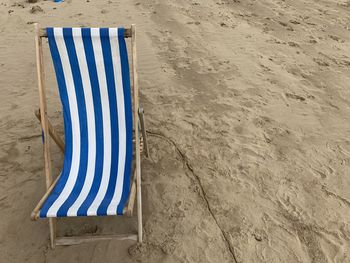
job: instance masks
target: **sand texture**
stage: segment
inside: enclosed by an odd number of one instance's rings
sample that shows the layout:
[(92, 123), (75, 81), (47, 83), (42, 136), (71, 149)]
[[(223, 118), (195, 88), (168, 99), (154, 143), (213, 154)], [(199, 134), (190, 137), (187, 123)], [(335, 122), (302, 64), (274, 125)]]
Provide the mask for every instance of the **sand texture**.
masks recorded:
[[(28, 2), (24, 0), (0, 0), (0, 262), (127, 262), (269, 262), (350, 263), (350, 1), (346, 0), (131, 0), (71, 0), (58, 4), (51, 1)], [(146, 112), (151, 157), (143, 160), (143, 210), (145, 243), (135, 246), (131, 242), (105, 241), (69, 247), (49, 248), (47, 221), (30, 222), (30, 213), (45, 191), (45, 182), (40, 127), (33, 113), (39, 105), (36, 74), (33, 21), (48, 26), (75, 26), (98, 27), (137, 24), (141, 102)], [(110, 218), (68, 219), (58, 220), (59, 235), (125, 233), (136, 230), (136, 219)], [(49, 114), (54, 125), (63, 137), (62, 115), (57, 93), (57, 86), (45, 40), (45, 58)], [(51, 144), (54, 174), (59, 173), (63, 158), (58, 148)]]

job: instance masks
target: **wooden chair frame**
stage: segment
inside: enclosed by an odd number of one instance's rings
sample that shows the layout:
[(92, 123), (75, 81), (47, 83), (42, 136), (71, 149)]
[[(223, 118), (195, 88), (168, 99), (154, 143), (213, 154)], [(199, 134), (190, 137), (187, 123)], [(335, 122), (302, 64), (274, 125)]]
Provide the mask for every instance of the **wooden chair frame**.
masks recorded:
[[(133, 101), (133, 122), (135, 141), (135, 164), (134, 171), (131, 182), (131, 187), (128, 202), (122, 213), (128, 216), (132, 216), (133, 209), (136, 195), (137, 203), (137, 211), (138, 233), (127, 235), (83, 236), (79, 237), (56, 237), (56, 218), (49, 218), (50, 242), (52, 249), (57, 245), (70, 245), (99, 240), (118, 239), (120, 240), (131, 239), (142, 243), (142, 213), (141, 190), (141, 167), (139, 123), (140, 123), (144, 146), (144, 150), (147, 157), (149, 156), (144, 115), (143, 109), (139, 107), (139, 93), (137, 67), (136, 36), (136, 29), (133, 23), (130, 28), (125, 28), (125, 38), (131, 38), (132, 60), (132, 79)], [(40, 210), (45, 201), (54, 188), (59, 178), (53, 179), (51, 167), (51, 157), (49, 136), (51, 136), (63, 153), (64, 151), (64, 143), (51, 124), (48, 118), (47, 111), (46, 95), (44, 79), (44, 69), (42, 43), (42, 38), (47, 36), (45, 28), (41, 28), (35, 22), (35, 39), (36, 55), (37, 71), (40, 105), (40, 109), (34, 112), (41, 124), (43, 140), (44, 155), (46, 182), (47, 191), (34, 209), (31, 215), (32, 220), (38, 220)]]

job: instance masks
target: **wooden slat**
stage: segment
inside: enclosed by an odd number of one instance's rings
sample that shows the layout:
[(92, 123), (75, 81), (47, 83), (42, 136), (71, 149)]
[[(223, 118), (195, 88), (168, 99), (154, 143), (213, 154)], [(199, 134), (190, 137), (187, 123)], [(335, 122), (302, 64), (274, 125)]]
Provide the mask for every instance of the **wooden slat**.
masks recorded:
[(136, 195), (136, 168), (134, 171), (134, 174), (132, 178), (132, 182), (130, 191), (129, 198), (127, 205), (124, 209), (125, 209), (125, 211), (124, 213), (129, 217), (131, 217), (133, 213), (134, 204)]
[[(49, 132), (50, 135), (57, 145), (61, 150), (64, 154), (65, 147), (64, 143), (60, 136), (57, 133), (53, 127), (50, 121), (47, 119), (48, 124)], [(40, 109), (35, 111), (35, 114), (39, 121), (41, 122), (41, 120)]]
[(134, 116), (134, 126), (136, 142), (135, 145), (136, 167), (136, 182), (137, 200), (138, 234), (138, 242), (142, 243), (142, 212), (141, 189), (141, 176), (140, 143), (139, 139), (138, 120), (138, 112), (139, 104), (138, 85), (137, 62), (136, 39), (136, 34), (135, 25), (131, 24), (131, 29), (132, 61), (133, 88)]
[[(39, 31), (39, 36), (42, 37), (47, 37), (47, 35), (46, 28), (40, 28)], [(132, 33), (131, 35), (131, 28), (125, 28), (125, 30), (124, 37), (127, 38), (131, 37)]]
[(144, 118), (144, 113), (143, 108), (141, 108), (139, 109), (139, 113), (141, 128), (142, 136), (144, 144), (145, 153), (146, 157), (149, 157), (149, 150), (147, 137), (146, 126)]
[(64, 237), (58, 237), (56, 240), (55, 244), (58, 246), (63, 246), (76, 245), (89, 242), (99, 241), (116, 239), (119, 240), (132, 240), (137, 241), (137, 235), (135, 234), (120, 234), (118, 235), (113, 235), (93, 236), (84, 236)]
[[(48, 190), (52, 184), (51, 163), (51, 157), (49, 143), (49, 134), (47, 118), (46, 117), (47, 113), (46, 96), (44, 82), (44, 70), (43, 61), (42, 40), (39, 34), (39, 26), (36, 22), (34, 25), (35, 29), (35, 37), (36, 59), (37, 67), (38, 87), (39, 91), (40, 107), (41, 123), (43, 135), (44, 143), (44, 156), (45, 164), (46, 186)], [(49, 221), (50, 235), (51, 247), (54, 247), (55, 234), (56, 228), (55, 224), (56, 224), (54, 219), (50, 218)]]
[(42, 206), (48, 197), (51, 193), (57, 183), (58, 179), (59, 181), (60, 174), (54, 181), (50, 187), (49, 187), (44, 195), (38, 203), (36, 207), (34, 209), (31, 214), (31, 219), (33, 220), (37, 220), (39, 217), (39, 213)]

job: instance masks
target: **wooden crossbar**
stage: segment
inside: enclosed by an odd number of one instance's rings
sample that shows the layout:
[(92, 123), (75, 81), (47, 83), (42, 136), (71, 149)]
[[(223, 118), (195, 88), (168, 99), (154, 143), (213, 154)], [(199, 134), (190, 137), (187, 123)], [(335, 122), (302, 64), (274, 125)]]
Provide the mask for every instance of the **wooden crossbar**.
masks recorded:
[(130, 240), (137, 241), (137, 234), (120, 234), (118, 235), (104, 235), (96, 236), (98, 235), (86, 236), (82, 236), (64, 237), (60, 237), (56, 238), (56, 240), (55, 245), (59, 246), (63, 246), (76, 245), (89, 242), (100, 241), (116, 239), (117, 240)]
[[(64, 153), (65, 145), (63, 141), (59, 135), (57, 133), (53, 127), (50, 121), (47, 119), (49, 134), (53, 139), (57, 145), (61, 150)], [(35, 111), (35, 114), (39, 121), (41, 122), (41, 118), (40, 109), (39, 109)]]
[(50, 187), (49, 187), (44, 195), (38, 203), (34, 209), (31, 214), (31, 219), (33, 220), (37, 220), (39, 217), (40, 210), (46, 200), (51, 193), (54, 188), (56, 185), (60, 177), (60, 174), (54, 181)]
[[(40, 106), (41, 124), (44, 141), (44, 158), (45, 166), (46, 184), (46, 188), (49, 189), (52, 184), (51, 163), (51, 156), (49, 138), (49, 133), (48, 128), (49, 130), (47, 119), (47, 110), (46, 95), (44, 81), (44, 70), (43, 57), (42, 40), (39, 35), (39, 27), (37, 23), (34, 24), (35, 30), (35, 37), (36, 59), (37, 68), (38, 84)], [(52, 218), (49, 219), (50, 239), (52, 249), (55, 245), (56, 227), (56, 220)]]
[[(125, 36), (125, 38), (129, 38), (133, 36), (132, 35), (131, 28), (125, 28), (124, 38)], [(39, 36), (41, 37), (45, 37), (46, 39), (47, 35), (46, 28), (40, 28), (39, 31)]]

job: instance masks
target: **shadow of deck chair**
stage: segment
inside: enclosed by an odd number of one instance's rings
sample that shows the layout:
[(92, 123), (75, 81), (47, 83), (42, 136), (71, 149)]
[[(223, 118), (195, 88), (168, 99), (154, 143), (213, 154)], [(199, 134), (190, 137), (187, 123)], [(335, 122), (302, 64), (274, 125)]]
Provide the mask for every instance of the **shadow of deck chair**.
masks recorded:
[[(148, 149), (143, 111), (139, 106), (138, 89), (138, 79), (136, 65), (136, 38), (134, 25), (127, 29), (121, 28), (41, 28), (35, 23), (35, 40), (40, 109), (35, 112), (41, 123), (43, 143), (47, 191), (32, 212), (30, 219), (49, 218), (50, 240), (52, 249), (57, 245), (71, 245), (95, 240), (118, 239), (131, 239), (142, 243), (141, 168), (141, 138), (143, 142), (144, 150), (148, 157)], [(132, 215), (136, 194), (138, 234), (123, 235), (67, 237), (56, 237), (56, 217)], [(44, 71), (42, 41), (42, 37), (47, 37), (54, 66), (63, 110), (65, 137), (65, 143), (59, 136), (48, 119), (44, 80)], [(50, 135), (64, 153), (64, 163), (60, 175), (53, 179), (51, 169), (50, 145), (49, 140)], [(132, 93), (130, 87), (130, 75), (126, 43), (125, 38), (131, 38), (132, 58)]]

